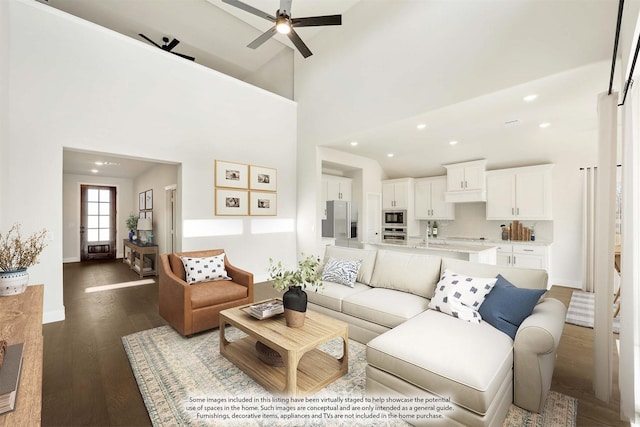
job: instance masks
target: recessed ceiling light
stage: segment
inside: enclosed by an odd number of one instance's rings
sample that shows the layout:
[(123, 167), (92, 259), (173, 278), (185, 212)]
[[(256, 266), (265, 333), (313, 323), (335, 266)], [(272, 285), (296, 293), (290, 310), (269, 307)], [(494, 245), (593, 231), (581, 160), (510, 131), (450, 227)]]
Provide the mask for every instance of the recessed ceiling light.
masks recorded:
[(353, 146), (357, 146), (358, 144), (358, 142), (357, 141), (354, 141), (350, 142), (350, 145)]
[(393, 153), (389, 153), (388, 152), (387, 157), (392, 158), (390, 157), (394, 157), (394, 154)]
[(94, 174), (100, 172), (96, 169), (92, 169), (91, 172), (94, 173)]
[(104, 162), (97, 161), (95, 162), (94, 163), (94, 164), (99, 166), (104, 164), (102, 163)]
[(426, 128), (426, 124), (422, 123), (421, 123), (416, 126), (416, 127), (418, 130), (422, 130)]
[(459, 142), (456, 140), (451, 140), (450, 142), (449, 140), (449, 145), (451, 145), (452, 146), (457, 144)]
[(526, 96), (522, 99), (526, 102), (531, 102), (537, 98), (539, 96), (536, 94), (531, 94)]
[(542, 128), (546, 128), (550, 126), (552, 124), (548, 122), (545, 122), (538, 125), (540, 126), (538, 127)]

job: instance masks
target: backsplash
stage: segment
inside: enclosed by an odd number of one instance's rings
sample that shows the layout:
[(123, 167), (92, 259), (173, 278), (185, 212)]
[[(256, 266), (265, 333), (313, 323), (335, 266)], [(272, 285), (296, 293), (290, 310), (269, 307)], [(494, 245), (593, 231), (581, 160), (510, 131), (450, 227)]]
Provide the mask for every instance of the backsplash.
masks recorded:
[[(490, 221), (486, 220), (486, 203), (482, 202), (475, 203), (458, 203), (455, 207), (455, 220), (444, 221), (437, 221), (439, 231), (437, 237), (455, 237), (484, 238), (488, 240), (501, 240), (502, 236), (502, 230), (500, 226), (503, 224), (509, 225), (512, 220), (496, 221)], [(521, 221), (525, 227), (530, 227), (535, 224), (535, 229), (536, 241), (553, 242), (553, 221)], [(428, 221), (420, 220), (420, 229), (423, 236), (428, 222)]]

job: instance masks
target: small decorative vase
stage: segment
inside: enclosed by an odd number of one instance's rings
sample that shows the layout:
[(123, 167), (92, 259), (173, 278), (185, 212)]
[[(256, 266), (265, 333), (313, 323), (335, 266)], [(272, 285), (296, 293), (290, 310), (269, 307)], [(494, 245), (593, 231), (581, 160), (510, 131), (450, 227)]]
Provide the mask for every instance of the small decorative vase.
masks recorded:
[(286, 325), (294, 328), (303, 327), (307, 308), (307, 293), (299, 286), (290, 286), (288, 290), (283, 295), (283, 302)]
[(132, 241), (133, 241), (134, 234), (135, 234), (133, 230), (130, 230), (129, 233), (129, 240)]
[(8, 296), (21, 294), (25, 291), (29, 280), (27, 269), (19, 269), (21, 270), (7, 271), (0, 271), (0, 296)]

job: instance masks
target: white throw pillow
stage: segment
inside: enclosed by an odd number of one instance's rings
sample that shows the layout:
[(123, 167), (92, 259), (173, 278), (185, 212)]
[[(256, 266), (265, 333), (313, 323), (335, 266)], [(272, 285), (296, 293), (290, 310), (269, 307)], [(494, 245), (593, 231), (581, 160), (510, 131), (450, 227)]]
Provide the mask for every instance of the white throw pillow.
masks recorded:
[(225, 253), (219, 255), (201, 258), (189, 257), (180, 257), (184, 266), (186, 275), (186, 282), (191, 285), (194, 284), (208, 281), (227, 280), (232, 280), (227, 274), (224, 262)]
[(476, 278), (458, 274), (447, 269), (436, 286), (436, 291), (428, 306), (433, 309), (473, 323), (479, 323), (482, 319), (478, 311), (486, 296), (494, 286), (497, 280), (496, 278)]
[(340, 260), (333, 258), (329, 258), (323, 269), (322, 280), (342, 284), (353, 288), (355, 284), (362, 261), (363, 260)]

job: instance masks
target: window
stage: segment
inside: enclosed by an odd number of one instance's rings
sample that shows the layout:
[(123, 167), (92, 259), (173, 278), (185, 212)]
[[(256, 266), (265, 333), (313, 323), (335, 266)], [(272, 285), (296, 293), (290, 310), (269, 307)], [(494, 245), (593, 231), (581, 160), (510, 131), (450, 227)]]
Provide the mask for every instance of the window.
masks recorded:
[(99, 242), (110, 241), (112, 232), (111, 227), (111, 192), (109, 189), (95, 188), (89, 188), (87, 192), (87, 242)]

